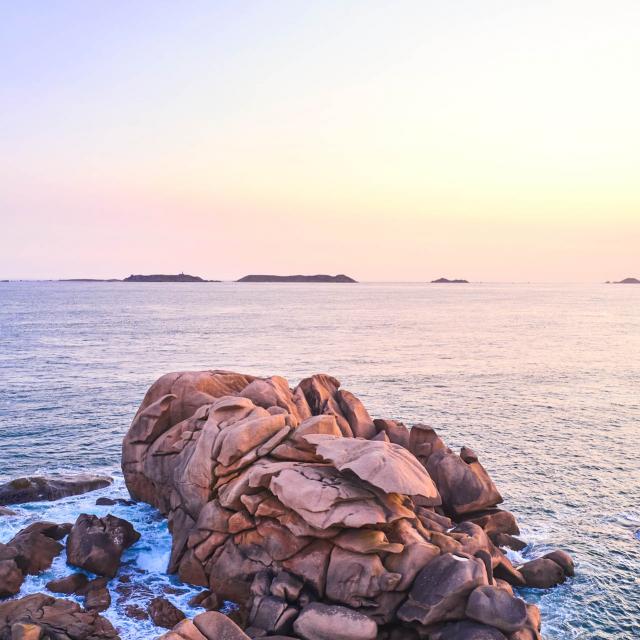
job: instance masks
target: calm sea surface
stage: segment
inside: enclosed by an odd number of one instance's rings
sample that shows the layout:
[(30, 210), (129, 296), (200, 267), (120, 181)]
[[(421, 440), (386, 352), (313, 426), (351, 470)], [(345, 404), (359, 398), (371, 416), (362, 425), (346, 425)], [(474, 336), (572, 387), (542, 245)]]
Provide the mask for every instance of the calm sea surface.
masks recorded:
[[(467, 444), (478, 453), (521, 524), (524, 538), (532, 542), (523, 555), (532, 558), (556, 546), (568, 550), (577, 562), (577, 576), (555, 590), (522, 593), (542, 608), (545, 639), (640, 639), (640, 286), (624, 285), (209, 284), (43, 283), (0, 283), (0, 479), (53, 470), (118, 472), (121, 440), (148, 386), (162, 373), (183, 369), (225, 368), (260, 375), (281, 374), (293, 384), (313, 372), (329, 372), (363, 400), (372, 415), (431, 423), (452, 448)], [(134, 522), (144, 538), (125, 555), (125, 564), (137, 575), (143, 607), (146, 589), (172, 588), (171, 598), (183, 608), (193, 590), (181, 591), (174, 579), (163, 575), (170, 541), (164, 522), (150, 507), (95, 507), (97, 495), (125, 495), (120, 477), (115, 488), (54, 503), (21, 506), (18, 517), (0, 518), (0, 543), (34, 519), (73, 520), (81, 511), (114, 512)], [(124, 638), (152, 638), (159, 633), (149, 622), (128, 627), (114, 591), (114, 604), (106, 614), (121, 628)], [(47, 579), (67, 572), (62, 555), (47, 574), (27, 579), (22, 594), (42, 588)]]

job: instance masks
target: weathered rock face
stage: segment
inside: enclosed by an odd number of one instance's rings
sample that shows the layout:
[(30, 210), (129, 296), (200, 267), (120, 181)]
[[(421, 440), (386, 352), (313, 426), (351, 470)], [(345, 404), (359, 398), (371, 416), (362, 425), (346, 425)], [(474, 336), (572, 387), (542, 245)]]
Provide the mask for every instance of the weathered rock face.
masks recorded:
[(109, 621), (94, 611), (84, 611), (78, 604), (71, 601), (58, 599), (42, 594), (35, 594), (16, 600), (11, 600), (0, 604), (0, 638), (43, 638), (79, 640), (119, 640), (119, 636)]
[[(281, 376), (263, 379), (224, 371), (171, 373), (159, 379), (148, 391), (123, 443), (123, 471), (132, 498), (149, 502), (168, 516), (173, 542), (169, 571), (178, 573), (182, 580), (210, 588), (219, 599), (231, 599), (244, 607), (252, 638), (263, 635), (294, 636), (308, 640), (376, 638), (381, 627), (404, 637), (453, 638), (502, 638), (532, 628), (523, 602), (513, 597), (510, 585), (525, 585), (525, 578), (493, 543), (519, 533), (513, 515), (496, 507), (503, 500), (474, 451), (464, 447), (460, 455), (451, 451), (431, 427), (419, 424), (410, 429), (393, 420), (373, 419), (354, 395), (341, 389), (338, 379), (322, 374), (305, 379), (293, 390)], [(198, 637), (185, 620), (164, 638)], [(561, 554), (549, 563), (570, 568)]]
[(51, 501), (65, 497), (84, 493), (109, 486), (113, 480), (109, 477), (84, 474), (77, 475), (44, 477), (40, 476), (18, 478), (0, 485), (0, 505), (24, 503), (38, 501)]

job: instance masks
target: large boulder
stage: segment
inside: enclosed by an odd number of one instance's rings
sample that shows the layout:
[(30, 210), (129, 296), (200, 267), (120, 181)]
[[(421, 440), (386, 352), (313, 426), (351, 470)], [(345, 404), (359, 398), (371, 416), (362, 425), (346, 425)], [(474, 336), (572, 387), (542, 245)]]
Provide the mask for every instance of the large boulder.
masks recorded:
[(503, 501), (501, 496), (485, 469), (475, 457), (464, 459), (454, 453), (443, 450), (438, 450), (428, 457), (427, 468), (439, 491), (446, 510), (455, 517), (461, 516), (494, 507)]
[(61, 640), (119, 640), (118, 633), (108, 620), (94, 611), (85, 611), (75, 602), (59, 599), (42, 594), (34, 594), (18, 599), (0, 603), (0, 638), (7, 639), (19, 637), (18, 633), (28, 632), (34, 635), (25, 637), (40, 637)]
[(519, 572), (521, 573), (527, 586), (544, 589), (553, 587), (565, 581), (566, 575), (564, 569), (556, 562), (548, 558), (542, 557), (530, 561), (518, 567)]
[(193, 622), (198, 631), (208, 640), (248, 640), (248, 636), (227, 616), (217, 611), (211, 611), (200, 614), (194, 618)]
[(39, 501), (52, 501), (69, 496), (76, 495), (107, 487), (111, 484), (112, 478), (105, 476), (85, 474), (69, 475), (21, 477), (0, 485), (0, 505), (25, 503)]
[(93, 515), (81, 514), (77, 519), (68, 537), (67, 544), (67, 559), (70, 564), (100, 575), (111, 577), (115, 576), (119, 567), (122, 553), (139, 539), (140, 535), (129, 522), (110, 514), (101, 518)]
[[(336, 378), (322, 373), (303, 380), (294, 389), (280, 376), (261, 378), (216, 370), (167, 374), (158, 380), (148, 391), (123, 442), (122, 469), (132, 499), (149, 502), (166, 515), (173, 541), (168, 569), (185, 581), (210, 589), (218, 603), (228, 599), (240, 604), (251, 637), (295, 635), (304, 638), (374, 638), (380, 630), (394, 629), (410, 638), (435, 632), (452, 637), (454, 627), (467, 638), (504, 637), (497, 626), (484, 624), (466, 614), (469, 595), (478, 587), (501, 584), (525, 585), (525, 580), (493, 542), (492, 537), (517, 533), (517, 524), (511, 513), (495, 508), (503, 499), (471, 448), (454, 454), (431, 426), (419, 424), (409, 429), (394, 420), (373, 419), (359, 399), (344, 389)], [(218, 632), (215, 625), (227, 625), (226, 617), (210, 616), (211, 631), (202, 620), (191, 626), (184, 620), (164, 636), (170, 640)], [(482, 606), (469, 609), (478, 618)], [(508, 586), (500, 591), (511, 599)], [(495, 599), (502, 606), (502, 594)]]
[(407, 601), (399, 608), (398, 617), (405, 622), (418, 622), (426, 626), (440, 622), (464, 618), (467, 599), (470, 593), (477, 587), (488, 584), (488, 578), (485, 565), (480, 559), (467, 557), (456, 556), (450, 553), (446, 553), (427, 564), (418, 575), (414, 582)]
[(0, 597), (7, 597), (18, 593), (26, 575), (35, 575), (49, 568), (64, 547), (59, 541), (69, 532), (70, 525), (60, 525), (49, 522), (36, 522), (19, 531), (7, 544), (0, 544)]
[(294, 625), (294, 630), (296, 634), (305, 640), (375, 640), (377, 633), (377, 626), (375, 622), (363, 614), (343, 606), (322, 604), (323, 603), (312, 603), (303, 608)]
[(556, 550), (546, 554), (542, 557), (551, 560), (560, 566), (567, 577), (573, 577), (575, 574), (575, 569), (573, 560), (569, 554), (561, 550)]
[(524, 601), (511, 595), (506, 591), (496, 586), (486, 586), (477, 587), (470, 595), (465, 610), (466, 616), (476, 621), (493, 626), (508, 634), (523, 628), (527, 620), (527, 613), (526, 606)]

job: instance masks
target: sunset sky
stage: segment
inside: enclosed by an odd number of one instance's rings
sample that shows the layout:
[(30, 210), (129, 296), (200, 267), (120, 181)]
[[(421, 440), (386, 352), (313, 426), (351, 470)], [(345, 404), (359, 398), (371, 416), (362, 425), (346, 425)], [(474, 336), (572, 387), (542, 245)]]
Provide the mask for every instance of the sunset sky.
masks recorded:
[(192, 273), (208, 278), (234, 279), (249, 273), (347, 273), (361, 280), (424, 281), (443, 275), (486, 281), (598, 281), (640, 275), (640, 1), (511, 1), (277, 2), (49, 1), (0, 2), (0, 278), (123, 277), (131, 273)]

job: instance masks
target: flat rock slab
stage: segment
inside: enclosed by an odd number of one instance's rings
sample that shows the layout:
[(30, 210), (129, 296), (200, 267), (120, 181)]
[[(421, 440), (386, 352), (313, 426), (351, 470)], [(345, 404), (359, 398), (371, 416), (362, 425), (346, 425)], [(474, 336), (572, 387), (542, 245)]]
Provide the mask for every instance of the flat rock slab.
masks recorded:
[(79, 475), (38, 476), (18, 478), (0, 485), (0, 505), (18, 504), (41, 501), (51, 501), (74, 495), (77, 495), (109, 486), (112, 482), (112, 477), (86, 474), (77, 474)]

